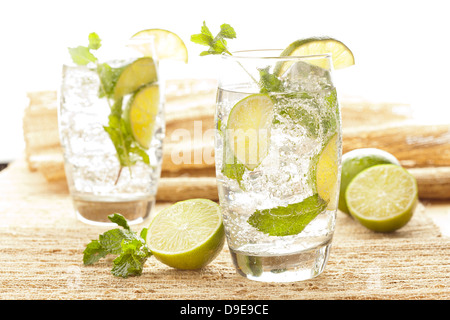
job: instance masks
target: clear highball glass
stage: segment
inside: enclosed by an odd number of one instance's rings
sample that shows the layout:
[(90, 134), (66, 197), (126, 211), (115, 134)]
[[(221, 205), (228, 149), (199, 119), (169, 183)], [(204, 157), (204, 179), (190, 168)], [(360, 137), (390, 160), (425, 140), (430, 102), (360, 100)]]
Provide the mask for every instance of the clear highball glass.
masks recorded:
[(161, 171), (162, 149), (165, 128), (164, 113), (164, 89), (159, 79), (158, 60), (154, 52), (149, 56), (144, 56), (141, 49), (154, 50), (153, 38), (110, 45), (106, 43), (98, 51), (99, 61), (84, 66), (68, 63), (63, 65), (61, 85), (59, 93), (59, 124), (60, 138), (63, 148), (66, 176), (77, 219), (89, 224), (111, 224), (107, 216), (114, 213), (120, 213), (132, 224), (143, 222), (150, 214), (154, 205)]
[(216, 125), (215, 146), (216, 173), (221, 211), (223, 215), (227, 241), (233, 262), (239, 274), (253, 280), (272, 282), (288, 282), (310, 279), (322, 273), (328, 260), (334, 231), (339, 191), (342, 148), (341, 116), (336, 89), (332, 80), (332, 62), (330, 54), (295, 57), (280, 57), (281, 50), (255, 50), (238, 52), (221, 56), (215, 121)]

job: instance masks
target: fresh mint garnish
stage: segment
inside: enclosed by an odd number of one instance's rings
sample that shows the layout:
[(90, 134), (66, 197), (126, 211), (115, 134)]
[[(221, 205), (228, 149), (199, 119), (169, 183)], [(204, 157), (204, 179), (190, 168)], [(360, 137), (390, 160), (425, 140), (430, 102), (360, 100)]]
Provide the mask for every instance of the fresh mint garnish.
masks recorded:
[(261, 88), (260, 92), (262, 93), (281, 92), (282, 90), (282, 81), (276, 76), (272, 73), (268, 72), (270, 67), (265, 67), (267, 68), (258, 69), (260, 74), (260, 88)]
[(243, 175), (245, 172), (245, 167), (243, 164), (239, 163), (237, 159), (233, 158), (235, 159), (233, 163), (224, 163), (223, 166), (222, 171), (221, 171), (223, 175), (231, 179), (232, 179), (236, 180), (239, 184), (240, 186), (242, 179)]
[(75, 64), (85, 66), (92, 62), (96, 65), (96, 69), (100, 82), (98, 93), (98, 98), (106, 98), (110, 107), (111, 112), (108, 118), (108, 126), (104, 126), (104, 129), (108, 134), (114, 145), (120, 165), (120, 168), (115, 183), (116, 185), (124, 167), (129, 167), (131, 173), (131, 166), (140, 160), (149, 165), (149, 157), (143, 148), (134, 140), (133, 136), (123, 118), (122, 98), (114, 99), (114, 89), (120, 75), (127, 66), (118, 68), (114, 68), (106, 63), (99, 63), (93, 52), (101, 48), (101, 40), (95, 32), (89, 34), (88, 38), (89, 42), (88, 46), (80, 46), (73, 48), (68, 48), (71, 58)]
[(201, 56), (210, 55), (215, 55), (225, 53), (232, 55), (228, 50), (227, 45), (227, 41), (224, 39), (231, 39), (236, 38), (236, 34), (233, 28), (228, 24), (223, 24), (220, 26), (221, 30), (214, 38), (204, 21), (200, 34), (195, 34), (191, 36), (191, 41), (195, 43), (209, 47), (209, 49), (200, 53)]
[[(227, 41), (224, 39), (232, 39), (236, 38), (236, 32), (230, 25), (225, 23), (220, 26), (220, 32), (214, 37), (204, 21), (201, 29), (201, 33), (192, 35), (191, 40), (192, 42), (209, 47), (208, 50), (200, 53), (201, 56), (210, 55), (215, 55), (224, 53), (230, 55), (232, 55), (227, 46)], [(240, 62), (237, 62), (249, 76), (260, 88), (260, 93), (265, 93), (277, 91), (281, 91), (281, 81), (273, 74), (269, 73), (269, 67), (258, 70), (260, 75), (260, 80), (258, 81), (244, 68)], [(245, 166), (239, 162), (236, 158), (232, 159), (224, 157), (222, 173), (229, 178), (234, 179), (240, 184), (242, 180), (242, 177), (245, 171)]]
[(316, 194), (305, 199), (301, 203), (290, 204), (285, 207), (281, 206), (270, 209), (257, 210), (252, 214), (248, 220), (248, 223), (260, 231), (271, 236), (282, 236), (295, 235), (303, 231), (304, 228), (319, 214), (325, 210), (328, 203)]
[(143, 228), (139, 235), (131, 230), (126, 220), (122, 215), (116, 213), (107, 217), (110, 221), (117, 224), (121, 228), (112, 229), (100, 235), (98, 240), (92, 240), (86, 247), (83, 253), (83, 263), (88, 266), (95, 263), (109, 254), (117, 255), (113, 262), (112, 274), (116, 276), (125, 278), (129, 276), (136, 276), (141, 275), (145, 261), (152, 255), (151, 251), (147, 247), (146, 240), (147, 228)]

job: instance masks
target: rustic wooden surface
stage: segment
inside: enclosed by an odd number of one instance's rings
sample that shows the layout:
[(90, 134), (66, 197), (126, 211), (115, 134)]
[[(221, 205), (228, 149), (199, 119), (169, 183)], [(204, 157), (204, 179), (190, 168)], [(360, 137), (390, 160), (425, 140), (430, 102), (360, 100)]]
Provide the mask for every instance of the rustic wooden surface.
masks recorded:
[[(210, 265), (201, 270), (183, 271), (168, 267), (151, 258), (147, 261), (142, 276), (123, 279), (110, 275), (111, 259), (87, 267), (82, 264), (82, 252), (87, 244), (107, 229), (86, 225), (76, 220), (65, 181), (48, 182), (39, 172), (30, 171), (25, 160), (19, 160), (0, 173), (0, 299), (47, 299), (51, 300), (80, 299), (92, 300), (101, 299), (197, 300), (208, 299), (238, 300), (243, 299), (271, 300), (326, 299), (450, 299), (450, 239), (442, 233), (431, 217), (435, 215), (450, 215), (450, 202), (421, 203), (408, 224), (394, 233), (382, 234), (371, 232), (343, 213), (338, 212), (335, 234), (329, 262), (323, 274), (314, 279), (301, 282), (279, 284), (254, 282), (237, 275), (232, 264), (227, 247)], [(158, 202), (157, 211), (171, 204), (166, 202)], [(131, 227), (137, 231), (149, 222)]]

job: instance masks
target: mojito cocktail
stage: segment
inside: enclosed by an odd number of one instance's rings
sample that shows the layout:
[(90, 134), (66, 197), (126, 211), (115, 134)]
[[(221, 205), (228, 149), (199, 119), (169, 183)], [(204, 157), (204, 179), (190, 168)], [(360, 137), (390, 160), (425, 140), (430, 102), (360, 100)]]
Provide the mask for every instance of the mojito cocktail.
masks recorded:
[(222, 70), (219, 81), (216, 112), (216, 139), (215, 146), (216, 170), (221, 210), (223, 215), (229, 249), (238, 272), (251, 279), (278, 282), (308, 279), (320, 275), (326, 264), (333, 236), (339, 189), (341, 149), (341, 118), (336, 89), (332, 80), (332, 61), (330, 55), (298, 56), (280, 56), (281, 51), (264, 50), (239, 52), (221, 56)]
[[(161, 170), (162, 152), (162, 143), (164, 136), (163, 94), (158, 75), (158, 64), (154, 54), (146, 55), (142, 53), (142, 48), (152, 49), (152, 39), (129, 41), (126, 46), (115, 47), (109, 51), (101, 51), (101, 39), (94, 33), (89, 36), (89, 47), (69, 48), (74, 63), (64, 65), (60, 95), (59, 122), (61, 143), (64, 148), (65, 167), (68, 184), (78, 218), (86, 223), (109, 223), (108, 215), (119, 211), (131, 224), (141, 222), (149, 216), (154, 203)], [(99, 57), (108, 56), (109, 60), (97, 59), (97, 53)]]

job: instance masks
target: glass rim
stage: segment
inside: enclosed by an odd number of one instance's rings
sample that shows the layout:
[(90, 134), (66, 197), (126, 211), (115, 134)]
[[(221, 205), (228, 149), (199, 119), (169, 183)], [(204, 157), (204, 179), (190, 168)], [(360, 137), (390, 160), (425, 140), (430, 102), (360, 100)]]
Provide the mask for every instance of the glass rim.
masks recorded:
[[(331, 53), (327, 53), (308, 55), (304, 55), (284, 56), (276, 55), (278, 56), (267, 54), (268, 55), (262, 53), (266, 52), (282, 52), (284, 49), (254, 49), (250, 50), (241, 50), (232, 52), (232, 55), (224, 53), (221, 54), (221, 57), (225, 59), (246, 59), (250, 60), (254, 59), (287, 60), (297, 60), (302, 59), (300, 60), (313, 59), (331, 59), (332, 56)], [(261, 55), (251, 55), (256, 53), (261, 53)]]

